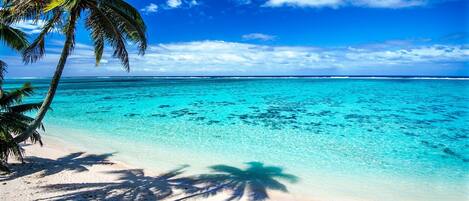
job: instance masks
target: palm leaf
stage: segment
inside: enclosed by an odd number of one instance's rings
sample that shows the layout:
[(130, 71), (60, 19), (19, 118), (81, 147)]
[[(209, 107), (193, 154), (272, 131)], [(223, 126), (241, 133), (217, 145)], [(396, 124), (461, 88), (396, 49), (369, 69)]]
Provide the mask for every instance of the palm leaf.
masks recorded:
[(3, 82), (1, 82), (4, 78), (4, 74), (6, 73), (6, 69), (8, 65), (4, 62), (1, 60), (0, 61), (0, 84)]
[(4, 1), (3, 8), (0, 12), (1, 18), (4, 23), (11, 24), (13, 23), (31, 19), (35, 20), (39, 20), (41, 16), (45, 16), (42, 11), (48, 0), (7, 0), (9, 1)]
[(133, 42), (137, 43), (139, 48), (139, 54), (143, 55), (147, 47), (147, 42), (145, 33), (146, 31), (146, 27), (142, 17), (138, 11), (133, 7), (129, 4), (124, 1), (119, 0), (119, 1), (104, 0), (102, 4), (105, 4), (107, 8), (111, 10), (114, 15), (121, 21), (125, 23), (125, 27), (126, 31), (130, 37), (128, 39)]
[[(24, 115), (24, 113), (38, 109), (41, 104), (39, 103), (32, 103), (17, 105), (13, 105), (13, 104), (22, 102), (23, 97), (31, 95), (33, 91), (32, 86), (27, 82), (22, 88), (11, 91), (5, 92), (5, 95), (0, 98), (0, 171), (8, 171), (7, 163), (6, 163), (9, 156), (13, 156), (22, 161), (23, 159), (23, 150), (16, 141), (15, 143), (14, 137), (22, 133), (29, 128), (30, 123), (34, 121), (34, 118)], [(40, 133), (35, 129), (28, 138), (33, 143), (37, 143), (42, 144)], [(42, 123), (38, 127), (43, 128)]]
[(43, 56), (45, 52), (45, 38), (47, 34), (51, 32), (54, 27), (60, 23), (61, 15), (62, 17), (62, 12), (58, 9), (53, 12), (53, 16), (47, 21), (39, 34), (33, 42), (24, 50), (23, 55), (23, 61), (26, 63), (30, 63), (34, 62), (43, 57)]
[(116, 21), (111, 20), (108, 16), (106, 12), (100, 8), (96, 7), (92, 9), (86, 21), (86, 27), (91, 31), (91, 35), (94, 40), (99, 40), (99, 38), (103, 38), (113, 47), (114, 51), (113, 56), (119, 58), (121, 61), (121, 63), (126, 71), (130, 70), (128, 54), (124, 41), (122, 33), (122, 26), (119, 26)]
[(102, 34), (98, 34), (95, 36), (91, 36), (94, 38), (94, 42), (95, 62), (96, 66), (98, 66), (101, 60), (104, 50), (104, 36)]
[[(142, 18), (136, 9), (122, 0), (9, 0), (7, 8), (7, 12), (13, 13), (20, 8), (25, 8), (25, 10), (30, 10), (32, 14), (28, 14), (20, 11), (19, 18), (30, 17), (36, 17), (41, 16), (47, 22), (39, 36), (33, 42), (24, 52), (23, 59), (25, 63), (33, 62), (42, 57), (45, 51), (45, 38), (47, 34), (58, 26), (64, 24), (62, 31), (66, 36), (65, 44), (47, 95), (44, 102), (34, 120), (25, 131), (14, 138), (15, 142), (20, 142), (30, 138), (33, 130), (37, 129), (44, 117), (48, 108), (52, 102), (68, 57), (73, 49), (75, 42), (75, 28), (82, 13), (87, 15), (85, 23), (86, 28), (91, 31), (91, 37), (94, 43), (96, 64), (99, 64), (105, 48), (105, 44), (109, 44), (114, 49), (113, 56), (119, 59), (123, 67), (126, 71), (130, 70), (129, 58), (126, 46), (126, 41), (135, 42), (139, 48), (139, 54), (143, 54), (147, 47), (147, 41), (145, 35), (146, 28)], [(5, 108), (16, 102), (21, 102), (21, 99), (8, 98), (9, 101), (4, 101)], [(26, 2), (26, 5), (20, 6), (21, 2)]]
[(11, 155), (22, 161), (23, 157), (23, 151), (19, 145), (13, 141), (13, 136), (8, 132), (4, 129), (0, 127), (0, 161), (2, 161), (6, 162), (9, 156)]
[(12, 106), (8, 108), (9, 111), (15, 113), (21, 113), (31, 112), (37, 110), (41, 107), (42, 103), (30, 103), (28, 104), (24, 104)]
[(21, 102), (23, 97), (32, 95), (33, 93), (33, 88), (30, 83), (25, 83), (22, 88), (14, 90), (10, 92), (5, 92), (3, 96), (1, 97), (0, 98), (0, 107), (4, 108), (7, 107), (11, 106), (12, 104)]
[(0, 23), (0, 40), (4, 42), (7, 46), (11, 48), (19, 51), (24, 49), (29, 46), (27, 39), (26, 34), (20, 30), (12, 27), (9, 25), (2, 23)]
[(43, 8), (44, 12), (47, 12), (52, 10), (67, 3), (67, 0), (52, 0)]

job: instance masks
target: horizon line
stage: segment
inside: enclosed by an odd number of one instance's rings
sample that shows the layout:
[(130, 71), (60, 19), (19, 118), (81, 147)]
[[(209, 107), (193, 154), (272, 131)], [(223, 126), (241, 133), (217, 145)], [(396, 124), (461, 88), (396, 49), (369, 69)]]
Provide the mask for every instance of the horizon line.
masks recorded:
[[(122, 75), (98, 76), (86, 76), (63, 76), (63, 78), (127, 78), (133, 78), (131, 77), (140, 78), (148, 77), (159, 78), (290, 78), (288, 77), (295, 78), (456, 78), (469, 79), (469, 76), (455, 76), (433, 75), (165, 75), (132, 75), (126, 76)], [(5, 80), (12, 79), (48, 79), (53, 77), (47, 76), (20, 76), (16, 77), (11, 77), (5, 78)]]

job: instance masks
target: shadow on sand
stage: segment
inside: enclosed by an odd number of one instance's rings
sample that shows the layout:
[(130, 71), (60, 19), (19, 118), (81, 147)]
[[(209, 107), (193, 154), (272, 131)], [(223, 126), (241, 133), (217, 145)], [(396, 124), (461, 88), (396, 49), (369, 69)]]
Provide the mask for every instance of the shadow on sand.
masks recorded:
[(83, 152), (76, 152), (60, 158), (56, 160), (49, 159), (45, 158), (35, 157), (25, 157), (25, 163), (21, 164), (13, 164), (11, 168), (12, 172), (8, 175), (4, 176), (0, 176), (0, 181), (6, 181), (30, 175), (37, 173), (40, 173), (42, 177), (53, 175), (59, 173), (63, 171), (75, 171), (80, 172), (87, 171), (88, 166), (96, 165), (113, 164), (107, 159), (113, 155), (113, 153), (97, 155), (91, 154), (86, 154)]
[[(45, 198), (41, 200), (161, 200), (165, 199), (172, 200), (186, 200), (197, 198), (207, 198), (223, 192), (224, 200), (228, 201), (244, 199), (251, 201), (261, 201), (269, 199), (268, 191), (277, 191), (288, 192), (287, 188), (281, 181), (292, 183), (299, 181), (296, 176), (284, 173), (282, 167), (267, 166), (259, 162), (248, 162), (245, 169), (224, 165), (217, 165), (209, 167), (211, 173), (196, 175), (186, 175), (183, 170), (189, 166), (183, 166), (157, 176), (147, 176), (142, 169), (130, 169), (106, 172), (115, 175), (119, 179), (115, 182), (103, 183), (69, 183), (40, 186), (40, 188), (49, 192), (54, 192), (55, 196)], [(26, 158), (28, 163), (14, 166), (12, 174), (0, 178), (1, 181), (6, 181), (40, 172), (41, 176), (49, 176), (66, 170), (81, 171), (87, 171), (89, 166), (101, 164), (110, 164), (108, 158), (113, 154), (93, 155), (85, 155), (79, 152), (54, 160), (35, 157)]]
[(134, 169), (114, 171), (107, 173), (117, 175), (120, 182), (98, 183), (74, 183), (50, 185), (43, 187), (45, 190), (62, 192), (63, 194), (54, 197), (50, 197), (42, 200), (162, 200), (175, 195), (175, 192), (186, 192), (195, 191), (195, 187), (191, 185), (193, 183), (187, 178), (179, 177), (184, 167), (181, 167), (155, 177), (146, 176), (142, 169)]
[(219, 165), (211, 166), (212, 173), (208, 174), (204, 174), (193, 177), (195, 184), (200, 187), (197, 192), (179, 199), (177, 199), (178, 201), (196, 197), (209, 197), (222, 192), (229, 192), (229, 197), (225, 199), (227, 201), (238, 200), (244, 197), (251, 201), (259, 201), (266, 200), (269, 198), (267, 190), (272, 190), (277, 191), (288, 192), (287, 187), (278, 180), (284, 180), (291, 183), (295, 183), (299, 180), (296, 176), (284, 173), (282, 168), (274, 166), (266, 166), (262, 163), (258, 162), (247, 162), (248, 167), (245, 169), (240, 169), (236, 167), (224, 165)]

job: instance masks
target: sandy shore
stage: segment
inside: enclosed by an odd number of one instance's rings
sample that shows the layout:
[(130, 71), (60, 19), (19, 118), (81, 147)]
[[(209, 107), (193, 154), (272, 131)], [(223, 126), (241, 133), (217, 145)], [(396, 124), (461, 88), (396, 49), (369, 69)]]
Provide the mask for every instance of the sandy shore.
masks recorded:
[[(26, 163), (11, 162), (12, 173), (8, 175), (0, 175), (0, 201), (56, 200), (177, 200), (201, 192), (192, 190), (201, 187), (200, 183), (192, 185), (192, 179), (198, 175), (189, 168), (177, 166), (173, 168), (162, 168), (142, 169), (117, 160), (110, 154), (100, 154), (85, 152), (83, 147), (61, 141), (57, 138), (45, 137), (45, 144), (42, 148), (38, 145), (24, 145)], [(416, 191), (414, 186), (384, 185), (383, 182), (366, 184), (347, 183), (347, 179), (340, 183), (336, 181), (334, 186), (326, 186), (317, 178), (319, 185), (302, 186), (306, 184), (298, 184), (311, 192), (307, 193), (293, 191), (290, 185), (286, 186), (290, 192), (283, 192), (279, 187), (275, 190), (267, 190), (269, 200), (280, 201), (363, 201), (386, 200), (426, 201), (433, 200), (467, 200), (467, 195), (461, 195), (447, 192), (437, 186), (430, 188), (422, 188), (432, 191)], [(264, 200), (255, 197), (256, 193), (262, 195), (262, 189), (255, 193), (251, 191), (235, 192), (228, 190), (223, 190), (206, 197), (198, 196), (186, 200), (201, 200), (216, 201), (225, 200), (231, 196), (238, 195), (242, 201), (257, 201)], [(362, 189), (369, 194), (358, 195), (351, 193), (347, 195), (341, 193), (353, 187)], [(272, 189), (275, 184), (265, 184), (267, 189)], [(434, 197), (429, 197), (426, 192), (433, 192)], [(253, 173), (252, 177), (260, 177)]]
[[(179, 179), (187, 177), (182, 169), (169, 172), (159, 172), (155, 170), (149, 170), (139, 169), (119, 161), (113, 161), (109, 159), (110, 155), (102, 155), (83, 152), (75, 147), (69, 145), (65, 145), (59, 141), (47, 138), (45, 146), (33, 145), (24, 145), (26, 164), (15, 162), (11, 163), (12, 174), (0, 176), (0, 200), (10, 201), (41, 200), (175, 200), (188, 196), (186, 192), (189, 188)], [(278, 191), (268, 192), (271, 200), (314, 200), (307, 198), (300, 198)], [(192, 198), (187, 200), (224, 200), (234, 193), (225, 191), (207, 198), (201, 197)], [(244, 195), (242, 200), (247, 200), (248, 195)]]

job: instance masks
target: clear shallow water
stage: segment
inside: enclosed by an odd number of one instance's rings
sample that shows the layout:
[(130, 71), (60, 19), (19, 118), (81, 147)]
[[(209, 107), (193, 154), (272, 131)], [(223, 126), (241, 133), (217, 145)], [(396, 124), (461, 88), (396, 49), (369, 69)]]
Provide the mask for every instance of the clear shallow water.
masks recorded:
[[(367, 79), (272, 79), (220, 78), (216, 79), (160, 78), (70, 78), (63, 80), (53, 105), (53, 111), (48, 114), (46, 124), (50, 135), (89, 147), (99, 147), (117, 152), (120, 157), (134, 164), (150, 167), (173, 166), (188, 163), (199, 169), (213, 164), (229, 164), (241, 166), (242, 162), (259, 161), (269, 165), (283, 167), (286, 171), (299, 177), (300, 183), (292, 186), (293, 192), (300, 191), (308, 193), (312, 196), (332, 194), (378, 200), (467, 200), (469, 185), (469, 81), (465, 80)], [(15, 87), (26, 81), (31, 81), (38, 89), (38, 95), (30, 101), (39, 100), (47, 89), (48, 80), (8, 80), (5, 88)]]

